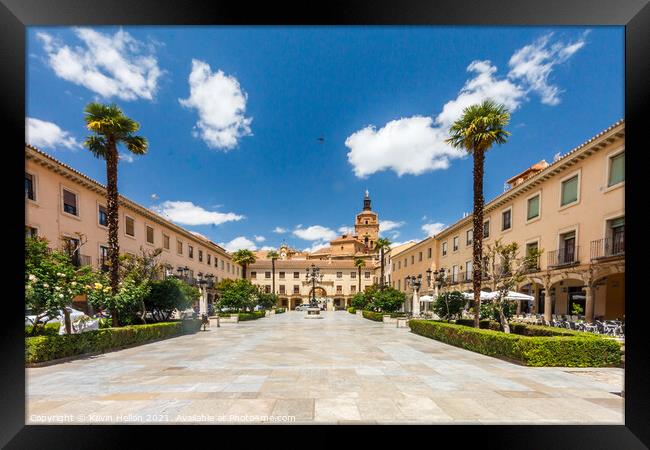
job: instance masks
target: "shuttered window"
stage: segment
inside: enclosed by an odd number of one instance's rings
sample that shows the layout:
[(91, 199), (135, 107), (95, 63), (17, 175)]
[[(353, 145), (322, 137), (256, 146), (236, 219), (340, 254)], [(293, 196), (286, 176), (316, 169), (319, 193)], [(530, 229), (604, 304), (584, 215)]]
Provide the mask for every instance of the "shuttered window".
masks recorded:
[(561, 207), (577, 201), (578, 195), (578, 175), (576, 175), (569, 179), (562, 182), (561, 203)]
[(624, 181), (625, 179), (625, 165), (624, 152), (623, 152), (611, 158), (610, 159), (609, 178), (608, 183), (608, 187), (615, 185)]

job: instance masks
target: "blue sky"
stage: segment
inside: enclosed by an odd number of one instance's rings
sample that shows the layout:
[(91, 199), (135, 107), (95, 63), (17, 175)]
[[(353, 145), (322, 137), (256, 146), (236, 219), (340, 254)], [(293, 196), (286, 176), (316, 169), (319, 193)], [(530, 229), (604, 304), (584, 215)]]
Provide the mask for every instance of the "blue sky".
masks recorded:
[(620, 27), (228, 27), (166, 27), (28, 28), (26, 140), (100, 182), (105, 182), (105, 165), (80, 145), (88, 133), (83, 124), (83, 108), (89, 101), (114, 102), (141, 124), (140, 133), (149, 140), (149, 153), (120, 162), (119, 189), (122, 194), (231, 249), (275, 247), (283, 241), (299, 249), (318, 248), (349, 225), (362, 206), (363, 192), (368, 189), (382, 223), (382, 234), (396, 242), (422, 238), (459, 219), (472, 206), (472, 160), (443, 144), (449, 125), (466, 105), (490, 96), (511, 108), (510, 141), (487, 154), (484, 185), (486, 200), (502, 193), (505, 180), (543, 158), (550, 162), (558, 152), (565, 153), (624, 116), (624, 29)]

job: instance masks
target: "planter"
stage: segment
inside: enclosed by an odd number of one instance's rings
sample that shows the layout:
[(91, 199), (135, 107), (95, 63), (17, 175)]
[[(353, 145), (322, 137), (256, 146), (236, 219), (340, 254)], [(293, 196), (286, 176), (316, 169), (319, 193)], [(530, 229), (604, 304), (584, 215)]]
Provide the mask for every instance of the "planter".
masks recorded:
[(389, 315), (383, 315), (383, 322), (386, 323), (392, 324), (396, 324), (397, 320), (396, 318), (393, 318)]
[(356, 315), (361, 317), (363, 312), (363, 310), (357, 309), (356, 311)]
[[(239, 317), (237, 314), (233, 314), (228, 317), (226, 317), (220, 316), (219, 321), (220, 324), (227, 323), (236, 323), (239, 321)], [(213, 323), (215, 326), (217, 322), (217, 316), (212, 316), (208, 319), (210, 319), (211, 325), (211, 327)]]

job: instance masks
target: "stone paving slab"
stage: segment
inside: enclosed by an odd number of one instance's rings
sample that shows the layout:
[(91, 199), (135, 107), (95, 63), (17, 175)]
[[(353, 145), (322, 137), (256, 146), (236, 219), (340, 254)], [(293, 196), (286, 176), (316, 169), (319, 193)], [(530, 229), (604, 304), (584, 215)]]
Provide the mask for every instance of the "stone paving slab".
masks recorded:
[(304, 313), (292, 312), (188, 335), (114, 352), (43, 367), (26, 369), (27, 393), (27, 424), (58, 423), (62, 416), (65, 423), (227, 423), (420, 424), (424, 423), (493, 424), (624, 424), (624, 399), (618, 395), (624, 388), (624, 370), (619, 368), (530, 368), (474, 353), (411, 333), (406, 329), (375, 322), (343, 312), (323, 312), (324, 320), (304, 321)]

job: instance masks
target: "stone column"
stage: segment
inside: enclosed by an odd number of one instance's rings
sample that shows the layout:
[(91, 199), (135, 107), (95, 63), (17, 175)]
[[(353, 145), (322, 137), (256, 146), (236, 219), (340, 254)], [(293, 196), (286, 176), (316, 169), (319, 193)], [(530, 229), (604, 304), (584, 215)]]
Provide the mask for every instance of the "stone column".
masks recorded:
[(520, 315), (521, 313), (521, 306), (522, 302), (521, 301), (517, 301), (516, 308), (516, 315)]
[(412, 310), (413, 312), (413, 316), (419, 316), (420, 314), (420, 304), (419, 297), (417, 289), (414, 289), (413, 294), (413, 306)]
[(202, 287), (200, 289), (201, 293), (200, 304), (200, 314), (207, 314), (208, 312), (207, 291), (208, 290)]
[(545, 291), (544, 312), (544, 319), (547, 323), (551, 321), (551, 317), (553, 313), (552, 308), (552, 301), (551, 292), (550, 294), (551, 285), (549, 284), (545, 284), (544, 287)]
[(592, 286), (587, 286), (584, 288), (586, 300), (585, 305), (585, 322), (590, 323), (594, 323), (594, 290)]

